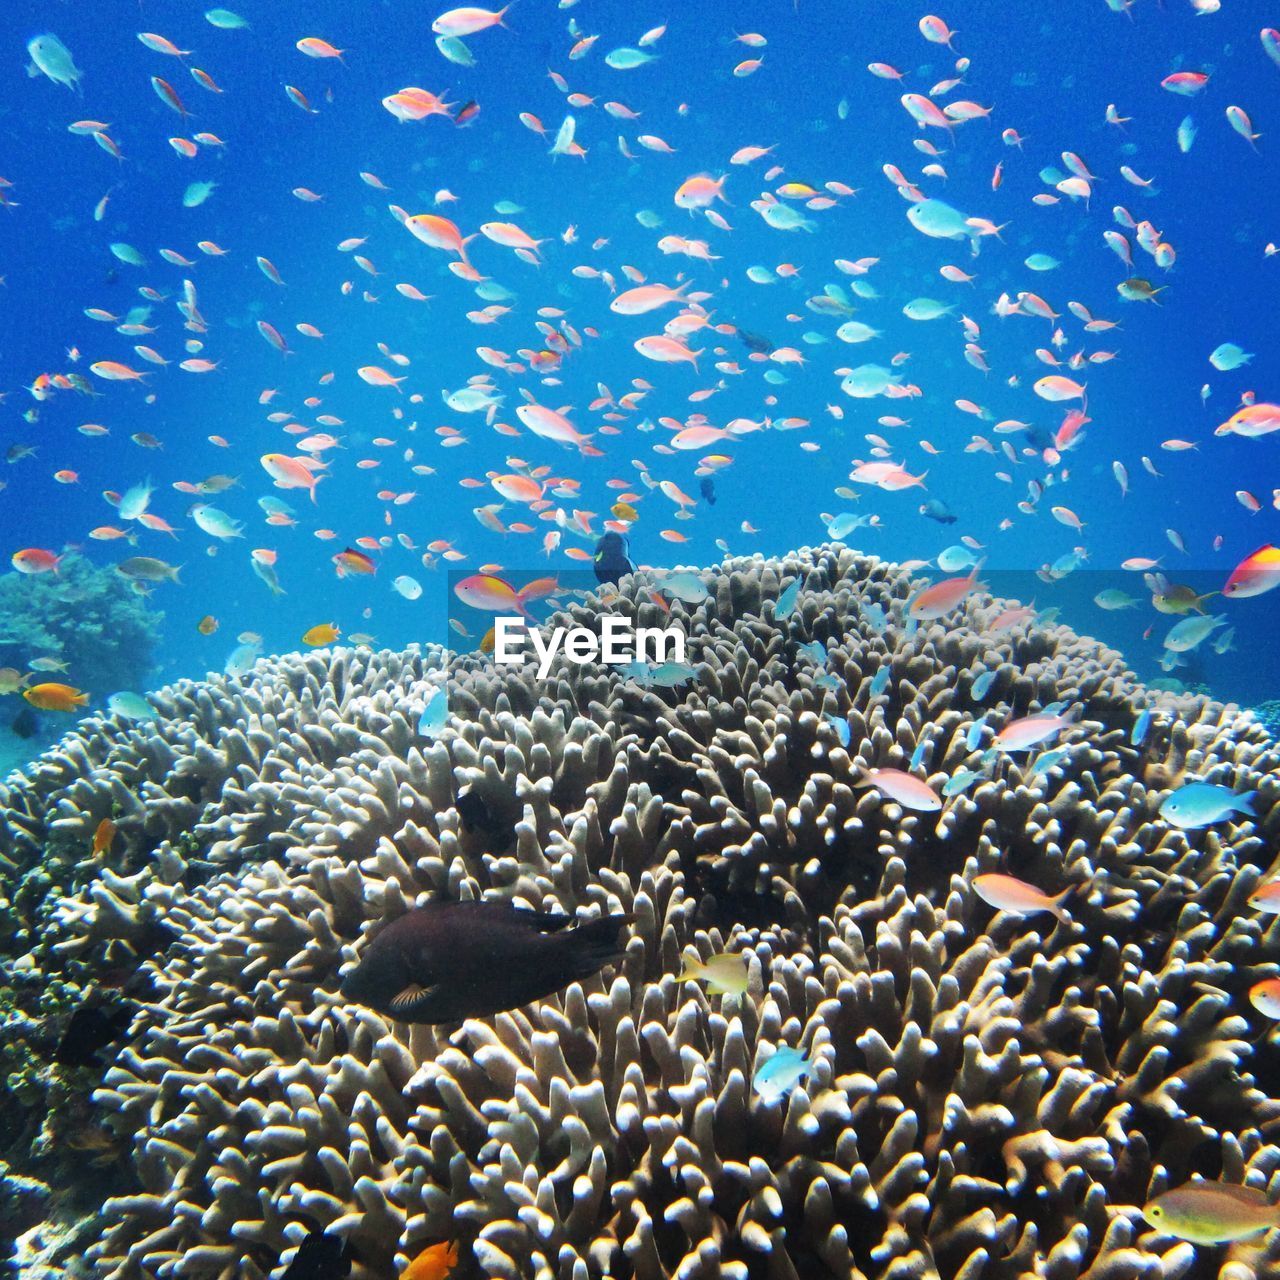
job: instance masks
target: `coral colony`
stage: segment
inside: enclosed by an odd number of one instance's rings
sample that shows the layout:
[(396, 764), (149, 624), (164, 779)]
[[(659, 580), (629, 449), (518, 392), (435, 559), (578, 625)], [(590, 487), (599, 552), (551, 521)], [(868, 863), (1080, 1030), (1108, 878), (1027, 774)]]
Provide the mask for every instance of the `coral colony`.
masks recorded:
[[(128, 1001), (127, 1024), (107, 1023), (91, 1065), (64, 1068), (30, 1055), (45, 1079), (4, 1107), (42, 1140), (8, 1154), (16, 1169), (87, 1168), (84, 1133), (97, 1131), (101, 1217), (77, 1226), (57, 1196), (20, 1248), (108, 1280), (169, 1276), (254, 1280), (288, 1275), (304, 1240), (343, 1240), (355, 1280), (384, 1280), (442, 1241), (457, 1242), (459, 1276), (945, 1280), (1260, 1280), (1280, 1274), (1280, 1240), (1262, 1194), (1280, 1175), (1276, 1051), (1249, 990), (1276, 973), (1280, 936), (1257, 891), (1276, 870), (1278, 748), (1253, 719), (1199, 697), (1152, 699), (1115, 654), (1059, 625), (990, 628), (1005, 605), (976, 590), (943, 622), (908, 619), (921, 586), (893, 565), (829, 547), (774, 561), (738, 558), (702, 578), (710, 593), (660, 619), (644, 573), (625, 579), (611, 609), (636, 624), (680, 623), (694, 676), (675, 687), (647, 686), (613, 669), (559, 662), (540, 684), (471, 656), (343, 649), (262, 660), (249, 672), (159, 691), (152, 725), (90, 717), (1, 790), (5, 997), (17, 1017), (57, 990), (56, 1028), (87, 1000)], [(342, 994), (375, 989), (352, 978), (387, 925), (435, 901), (502, 904), (533, 955), (558, 932), (611, 935), (560, 992), (453, 1024), (398, 1019)], [(1160, 818), (1161, 801), (1191, 777), (1256, 794), (1255, 810), (1188, 830)], [(1247, 1222), (1190, 1226), (1174, 1190), (1198, 1176), (1234, 1186)], [(412, 1002), (449, 977), (447, 947), (410, 975)], [(424, 738), (415, 727), (424, 700), (447, 685), (450, 717)], [(605, 605), (588, 599), (554, 616), (557, 626), (595, 626)], [(118, 827), (108, 850), (86, 862), (91, 839), (105, 817)], [(56, 1100), (86, 1117), (73, 1134), (54, 1113)]]

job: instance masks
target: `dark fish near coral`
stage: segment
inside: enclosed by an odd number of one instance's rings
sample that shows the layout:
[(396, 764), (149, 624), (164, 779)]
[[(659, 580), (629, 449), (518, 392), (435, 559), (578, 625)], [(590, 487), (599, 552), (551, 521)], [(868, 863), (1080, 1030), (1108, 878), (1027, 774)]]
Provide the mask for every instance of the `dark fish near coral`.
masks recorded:
[(464, 830), (469, 833), (479, 833), (487, 837), (495, 848), (507, 849), (515, 839), (514, 824), (497, 816), (482, 794), (472, 787), (458, 794), (456, 805)]
[(81, 1005), (72, 1015), (53, 1055), (54, 1061), (61, 1065), (75, 1067), (91, 1067), (101, 1065), (97, 1056), (98, 1052), (121, 1037), (127, 1029), (132, 1018), (133, 1010), (132, 1005), (120, 1005), (113, 1008)]
[(401, 916), (380, 930), (341, 985), (342, 996), (404, 1022), (437, 1024), (484, 1016), (518, 1007), (553, 993), (619, 959), (624, 951), (619, 936), (627, 918), (617, 914), (570, 928), (571, 916), (525, 910), (505, 903), (436, 901)]
[(608, 582), (617, 585), (624, 575), (634, 573), (636, 567), (629, 557), (629, 544), (626, 538), (614, 531), (607, 531), (598, 541), (594, 557), (594, 570), (597, 580), (602, 583)]
[(15, 716), (11, 722), (10, 727), (13, 733), (21, 739), (28, 740), (38, 734), (40, 730), (39, 718), (28, 707), (24, 707)]
[(701, 478), (699, 489), (702, 496), (709, 504), (715, 505), (716, 501), (715, 487), (713, 479), (709, 476)]
[(342, 1280), (350, 1274), (351, 1266), (348, 1243), (340, 1237), (328, 1235), (316, 1227), (305, 1237), (282, 1280)]

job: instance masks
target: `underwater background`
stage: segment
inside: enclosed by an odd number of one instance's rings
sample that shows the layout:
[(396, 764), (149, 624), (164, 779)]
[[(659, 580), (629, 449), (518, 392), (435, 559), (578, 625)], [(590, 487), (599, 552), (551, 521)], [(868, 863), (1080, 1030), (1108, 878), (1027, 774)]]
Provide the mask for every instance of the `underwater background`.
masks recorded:
[[(1276, 299), (1280, 17), (1232, 0), (971, 1), (953, 12), (889, 3), (514, 4), (501, 11), (388, 2), (10, 2), (0, 116), (0, 631), (0, 1245), (15, 1276), (308, 1280), (405, 1276), (779, 1280), (1262, 1280), (1280, 1275), (1279, 897), (1280, 717)], [(537, 620), (598, 630), (605, 615), (688, 633), (688, 662), (621, 668), (558, 661), (546, 680), (492, 661), (494, 617), (526, 609)]]
[[(9, 548), (76, 549), (97, 566), (139, 553), (181, 566), (181, 583), (148, 584), (154, 668), (138, 663), (138, 684), (222, 669), (243, 630), (277, 653), (326, 620), (390, 646), (444, 637), (452, 599), (428, 545), (447, 541), (466, 565), (555, 572), (571, 548), (590, 552), (623, 482), (644, 498), (627, 530), (640, 564), (714, 563), (720, 550), (773, 552), (824, 539), (827, 516), (848, 511), (881, 523), (844, 536), (878, 555), (927, 560), (971, 537), (987, 570), (1034, 570), (1069, 557), (1076, 571), (1021, 594), (1122, 648), (1140, 671), (1154, 676), (1166, 620), (1147, 607), (1107, 614), (1090, 603), (1108, 585), (1145, 597), (1140, 573), (1097, 576), (1136, 556), (1206, 593), (1275, 529), (1268, 440), (1212, 434), (1248, 393), (1274, 394), (1274, 176), (1265, 136), (1280, 70), (1259, 43), (1256, 15), (1232, 4), (1208, 14), (1173, 0), (1115, 11), (1100, 1), (1052, 9), (971, 4), (952, 49), (924, 38), (908, 5), (701, 5), (641, 51), (651, 62), (615, 71), (604, 57), (664, 23), (664, 13), (527, 5), (461, 44), (467, 67), (441, 56), (426, 12), (406, 4), (267, 6), (219, 28), (195, 10), (12, 4), (14, 40), (51, 28), (75, 59), (76, 88), (21, 73), (19, 44), (3, 98), (5, 212), (3, 508)], [(755, 363), (734, 333), (694, 333), (701, 370), (642, 359), (632, 343), (670, 318), (613, 315), (604, 271), (624, 290), (624, 269), (705, 292), (711, 320), (802, 353), (804, 363)], [(1270, 600), (1231, 606), (1232, 650), (1196, 647), (1190, 681), (1250, 705), (1273, 695)], [(480, 236), (469, 249), (483, 282), (460, 279), (387, 211), (444, 215), (471, 236), (482, 222), (509, 222), (543, 242), (537, 266)], [(543, 522), (488, 487), (512, 456), (575, 482), (572, 499), (545, 494), (550, 511), (596, 513), (545, 555)], [(529, 435), (514, 415), (522, 387), (587, 431), (604, 424), (598, 386), (620, 399), (640, 377), (654, 388), (620, 413), (597, 458)], [(918, 234), (884, 165), (954, 208), (1008, 227), (970, 244)], [(316, 497), (274, 489), (258, 458), (294, 449), (293, 423), (339, 439)], [(1057, 371), (1085, 385), (1090, 423), (1055, 467), (1040, 456), (1069, 407), (1033, 395), (1032, 382)], [(859, 485), (857, 505), (838, 495), (854, 459), (873, 458), (870, 432), (924, 485), (895, 493)], [(991, 116), (920, 131), (898, 98), (951, 78), (950, 98), (992, 108)], [(549, 385), (484, 364), (475, 349), (547, 351), (537, 310), (563, 312)], [(749, 203), (788, 180), (811, 185), (835, 205), (816, 211), (783, 197), (808, 228), (777, 231)], [(888, 361), (920, 397), (852, 399), (834, 370)], [(461, 128), (441, 114), (404, 123), (381, 103), (406, 85), (479, 109)], [(655, 449), (696, 412), (720, 428), (739, 418), (776, 426), (691, 451)], [(512, 437), (442, 400), (488, 372)], [(688, 176), (724, 176), (721, 229), (671, 199)], [(152, 481), (151, 507), (177, 534), (119, 521), (103, 496)], [(331, 556), (360, 537), (392, 541), (374, 552), (378, 574), (336, 581)], [(1162, 269), (1112, 211), (1152, 224), (1177, 258)], [(1028, 290), (1062, 318), (994, 317), (992, 305)], [(244, 528), (240, 538), (210, 537), (187, 514), (200, 499)], [(1088, 198), (1057, 193), (1066, 151), (1098, 177)], [(1034, 352), (1115, 352), (1108, 362), (1048, 369)], [(715, 262), (656, 250), (663, 235), (706, 241)], [(715, 506), (699, 495), (696, 474), (706, 453), (732, 459), (714, 475)], [(975, 321), (989, 374), (966, 363), (960, 314)], [(673, 482), (696, 501), (689, 520), (640, 477)], [(1131, 276), (1151, 279), (1157, 304), (1122, 300), (1115, 287)], [(28, 393), (39, 376), (80, 371), (85, 388)], [(251, 550), (274, 552), (279, 597), (252, 573)], [(146, 375), (144, 382), (101, 380), (87, 367), (110, 359)], [(138, 40), (151, 18), (183, 50), (180, 60)], [(116, 689), (84, 668), (66, 674), (98, 704)], [(585, 156), (547, 154), (567, 114)], [(1210, 76), (1191, 98), (1160, 87), (1182, 69)], [(911, 321), (901, 308), (921, 296), (950, 308), (940, 319)], [(486, 284), (508, 309), (495, 323), (473, 324)], [(1066, 307), (1072, 300), (1120, 327), (1092, 335)], [(883, 336), (849, 346), (834, 331), (852, 316)], [(190, 279), (203, 324), (192, 334), (176, 311)], [(472, 513), (484, 505), (532, 534), (496, 533)], [(1224, 373), (1207, 358), (1226, 342), (1253, 358)], [(406, 378), (398, 393), (355, 376), (371, 364)], [(1264, 137), (1253, 145), (1223, 115), (1238, 103)], [(286, 500), (296, 523), (268, 526), (261, 497)], [(310, 58), (294, 46), (309, 33), (348, 53)], [(123, 523), (138, 543), (93, 541), (90, 529)], [(17, 635), (4, 660), (18, 669), (38, 654)], [(1126, 233), (1136, 265), (1127, 268), (1102, 236)], [(238, 481), (224, 492), (174, 491), (221, 475)], [(917, 513), (932, 498), (956, 516), (945, 526)], [(212, 372), (179, 370), (191, 339)], [(295, 353), (285, 357), (254, 327), (270, 323)], [(102, 122), (111, 151), (70, 124)], [(373, 277), (337, 246), (357, 237)], [(569, 24), (597, 41), (573, 59)], [(408, 601), (391, 584), (406, 574), (424, 588)], [(746, 145), (770, 149), (748, 165), (728, 163)], [(91, 309), (144, 328), (124, 337)], [(755, 50), (733, 38), (758, 27), (769, 43)], [(1026, 513), (1027, 483), (1055, 481)], [(215, 184), (196, 208), (183, 201), (195, 183)], [(548, 72), (592, 102), (574, 108)], [(1184, 117), (1197, 129), (1189, 152), (1176, 141)], [(869, 73), (873, 60), (901, 71), (901, 83)], [(1083, 530), (1054, 520), (1054, 505), (1076, 513)], [(968, 284), (939, 277), (943, 264), (975, 276)], [(834, 265), (875, 257), (864, 277)], [(398, 295), (395, 283), (413, 284), (430, 302)], [(1032, 254), (1057, 261), (1048, 272), (1027, 269)], [(183, 115), (150, 82), (170, 84)], [(408, 359), (397, 370), (377, 344)], [(991, 430), (1012, 419), (1033, 432)], [(1129, 473), (1123, 498), (1111, 464)], [(832, 198), (828, 180), (858, 191)]]

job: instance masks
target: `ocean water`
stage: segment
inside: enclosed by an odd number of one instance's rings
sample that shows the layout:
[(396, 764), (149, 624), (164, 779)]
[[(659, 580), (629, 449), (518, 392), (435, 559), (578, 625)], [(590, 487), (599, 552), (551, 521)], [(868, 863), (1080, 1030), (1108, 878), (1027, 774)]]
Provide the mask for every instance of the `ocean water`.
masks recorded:
[[(1099, 2), (1056, 12), (977, 3), (950, 17), (953, 50), (924, 38), (909, 5), (700, 5), (649, 45), (647, 65), (613, 71), (604, 58), (670, 17), (655, 11), (525, 5), (464, 43), (474, 67), (448, 62), (434, 46), (429, 12), (404, 4), (240, 6), (246, 27), (218, 30), (193, 9), (11, 5), (13, 58), (0, 107), (5, 140), (4, 439), (37, 452), (3, 467), (6, 543), (116, 564), (128, 551), (181, 565), (181, 585), (156, 583), (148, 601), (163, 613), (150, 683), (221, 669), (243, 630), (280, 653), (322, 621), (389, 646), (444, 636), (453, 601), (439, 568), (498, 565), (513, 573), (581, 567), (621, 491), (639, 494), (631, 553), (643, 565), (714, 564), (722, 551), (776, 553), (827, 539), (822, 513), (876, 517), (846, 540), (885, 558), (929, 560), (967, 536), (990, 571), (1039, 569), (1082, 546), (1088, 558), (1070, 578), (1034, 589), (1038, 608), (1059, 604), (1074, 627), (1119, 645), (1141, 673), (1156, 676), (1165, 620), (1147, 606), (1108, 616), (1089, 602), (1107, 584), (1147, 599), (1141, 573), (1098, 575), (1138, 556), (1206, 592), (1275, 531), (1270, 440), (1213, 435), (1249, 394), (1274, 398), (1274, 164), (1267, 138), (1279, 69), (1260, 44), (1257, 16), (1234, 4), (1208, 15), (1173, 0), (1114, 12)], [(1234, 651), (1197, 650), (1192, 681), (1248, 705), (1275, 695), (1269, 600), (1227, 607)], [(536, 266), (481, 236), (469, 243), (477, 274), (511, 294), (496, 323), (472, 323), (486, 302), (388, 211), (447, 216), (469, 237), (485, 222), (510, 222), (543, 243)], [(610, 312), (610, 298), (639, 278), (698, 291), (712, 326), (691, 336), (699, 367), (643, 359), (633, 341), (662, 332), (679, 305), (629, 317)], [(338, 437), (315, 497), (274, 487), (259, 457), (298, 451), (294, 423)], [(928, 196), (1005, 228), (969, 243), (920, 235), (886, 164)], [(511, 457), (576, 484), (538, 513), (494, 493), (485, 476), (518, 470)], [(1047, 403), (1031, 387), (1050, 373), (1082, 383), (1089, 422), (1077, 445), (1046, 462), (1043, 450), (1076, 400)], [(523, 392), (568, 415), (601, 457), (531, 436), (514, 415)], [(79, 90), (22, 73), (23, 43), (48, 27), (75, 59)], [(989, 117), (919, 130), (899, 99), (959, 78), (938, 100), (990, 106)], [(443, 115), (402, 123), (381, 102), (407, 85), (480, 109), (462, 128)], [(900, 493), (856, 483), (857, 503), (836, 495), (855, 461), (882, 456), (926, 479)], [(738, 418), (774, 426), (691, 450), (668, 452), (672, 426), (700, 413), (719, 428)], [(835, 371), (870, 364), (891, 368), (918, 397), (852, 399)], [(832, 208), (775, 196), (810, 225), (777, 231), (751, 205), (786, 182), (809, 184)], [(722, 178), (724, 230), (672, 200), (680, 183), (699, 173)], [(149, 479), (169, 534), (117, 519), (109, 498)], [(503, 399), (491, 425), (442, 401), (481, 374)], [(336, 580), (332, 555), (371, 538), (377, 574)], [(563, 358), (544, 382), (517, 353), (547, 349), (538, 323), (562, 333)], [(188, 508), (207, 500), (244, 528), (223, 542), (197, 528)], [(1059, 194), (1044, 175), (1071, 176), (1066, 151), (1097, 176), (1088, 199)], [(1060, 318), (993, 315), (997, 298), (1036, 292)], [(754, 361), (735, 328), (803, 354), (803, 364)], [(1149, 222), (1177, 259), (1161, 269), (1126, 222)], [(723, 454), (714, 507), (698, 494), (699, 459)], [(274, 597), (250, 569), (253, 550), (272, 552), (283, 595)], [(37, 377), (79, 372), (88, 387), (32, 398)], [(1219, 373), (1207, 356), (1227, 341), (1255, 354), (1247, 365)], [(711, 263), (657, 250), (667, 235), (707, 242)], [(1158, 305), (1120, 299), (1116, 284), (1137, 275), (1159, 288)], [(548, 154), (557, 130), (570, 114), (585, 156)], [(1210, 75), (1193, 98), (1160, 88), (1179, 69)], [(966, 364), (961, 315), (972, 319), (989, 373)], [(309, 33), (345, 51), (342, 60), (307, 57), (294, 46)], [(374, 364), (406, 379), (398, 391), (361, 382), (355, 370)], [(487, 504), (530, 533), (494, 533), (472, 513)], [(902, 306), (924, 296), (951, 309), (929, 322), (907, 319)], [(88, 370), (110, 360), (146, 374), (141, 382), (104, 380)], [(214, 497), (174, 489), (216, 474), (238, 482)], [(1238, 104), (1263, 136), (1254, 149), (1223, 114)], [(286, 500), (296, 523), (268, 526), (261, 497)], [(640, 378), (650, 388), (627, 408), (592, 407), (606, 387), (615, 405)], [(137, 39), (149, 27), (190, 54), (166, 57)], [(847, 318), (882, 334), (853, 346), (835, 337)], [(193, 285), (202, 328), (188, 331), (176, 306)], [(68, 125), (103, 122), (117, 157)], [(556, 552), (541, 549), (557, 508), (570, 519)], [(91, 539), (101, 524), (132, 529), (137, 545)], [(74, 669), (65, 674), (97, 703), (112, 691)], [(849, 311), (815, 312), (807, 304), (830, 286)], [(698, 500), (681, 522), (661, 480)], [(524, 373), (492, 368), (475, 351), (502, 350)], [(934, 498), (956, 515), (945, 527), (917, 512)], [(1135, 258), (1128, 269), (1102, 238), (1123, 233)], [(255, 328), (270, 322), (294, 353), (282, 356)], [(1068, 302), (1117, 328), (1088, 333)], [(169, 140), (215, 134), (188, 159)], [(191, 183), (215, 184), (203, 204), (183, 207)], [(146, 326), (126, 336), (87, 309)], [(463, 556), (452, 566), (425, 548), (440, 539)], [(1198, 132), (1184, 155), (1175, 134), (1188, 115)], [(163, 101), (151, 78), (171, 84), (187, 115)], [(405, 574), (424, 588), (409, 602), (391, 584)], [(185, 373), (188, 342), (214, 370)], [(596, 42), (573, 60), (570, 26)], [(748, 165), (729, 163), (747, 145), (770, 149)], [(133, 246), (143, 265), (120, 261), (110, 244)], [(571, 107), (550, 73), (591, 103)], [(1083, 530), (1054, 520), (1055, 505), (1076, 513)], [(1060, 263), (1047, 272), (1023, 265), (1035, 253)], [(871, 61), (895, 67), (900, 82), (869, 73)], [(1130, 493), (1122, 498), (1112, 463), (1128, 469)], [(403, 282), (432, 297), (420, 303), (395, 292)], [(37, 655), (28, 648), (3, 654), (17, 668)], [(949, 264), (975, 279), (953, 283), (938, 275)], [(877, 259), (853, 278), (836, 263)], [(768, 41), (756, 50), (733, 38), (753, 31)], [(1115, 357), (1073, 370), (1072, 355)]]
[[(699, 569), (713, 589), (722, 559), (837, 542), (939, 579), (965, 575), (1121, 652), (1140, 677), (1252, 707), (1280, 697), (1276, 595), (1222, 596), (1236, 566), (1279, 539), (1278, 408), (1255, 439), (1219, 429), (1244, 407), (1278, 403), (1280, 53), (1261, 36), (1266, 7), (1226, 0), (1084, 0), (1038, 5), (978, 0), (949, 8), (832, 0), (657, 5), (516, 3), (442, 52), (430, 27), (444, 9), (406, 0), (230, 0), (240, 24), (199, 4), (8, 0), (0, 88), (0, 526), (14, 569), (0, 585), (0, 666), (87, 697), (62, 709), (0, 695), (0, 766), (24, 763), (110, 699), (333, 641), (391, 650), (429, 641), (476, 651), (511, 593), (541, 578), (534, 617), (586, 586), (602, 535), (620, 533), (636, 566)], [(1216, 623), (1186, 652), (1163, 644), (1185, 613), (1154, 599), (1190, 588)], [(433, 247), (404, 224), (426, 214), (461, 234), (463, 250)], [(621, 315), (610, 302), (642, 286), (680, 287), (674, 298)], [(73, 59), (74, 80), (24, 72), (33, 40), (54, 72)], [(895, 384), (869, 397), (844, 389), (856, 371)], [(472, 383), (494, 399), (488, 411), (448, 401)], [(448, 104), (421, 119), (397, 119), (422, 97)], [(195, 519), (200, 502), (227, 521), (219, 537)], [(1231, 369), (1209, 360), (1226, 343), (1248, 355)], [(1161, 82), (1190, 72), (1208, 79), (1189, 94)], [(516, 410), (553, 409), (538, 432)], [(920, 209), (952, 236), (921, 233)], [(869, 327), (864, 341), (841, 339), (847, 323)], [(313, 493), (298, 485), (319, 458)]]

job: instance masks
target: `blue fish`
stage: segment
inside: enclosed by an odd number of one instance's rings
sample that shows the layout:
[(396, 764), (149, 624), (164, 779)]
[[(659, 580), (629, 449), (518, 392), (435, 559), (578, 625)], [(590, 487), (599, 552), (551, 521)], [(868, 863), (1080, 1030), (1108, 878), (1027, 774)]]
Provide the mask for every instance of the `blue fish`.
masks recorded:
[(842, 746), (847, 748), (850, 744), (851, 738), (851, 728), (847, 719), (824, 711), (824, 717), (834, 728)]
[(876, 697), (883, 693), (889, 682), (891, 674), (891, 668), (886, 665), (880, 667), (871, 681), (869, 692), (871, 697)]
[(418, 735), (433, 741), (444, 728), (449, 718), (448, 702), (446, 690), (439, 686), (428, 699), (420, 715), (417, 726)]
[(791, 1092), (803, 1077), (810, 1075), (814, 1063), (801, 1050), (785, 1046), (777, 1049), (771, 1057), (756, 1070), (751, 1083), (754, 1091), (766, 1105), (779, 1102)]
[(914, 771), (920, 768), (923, 763), (928, 744), (928, 740), (921, 740), (917, 745), (912, 754), (909, 767), (909, 771)]
[(1151, 726), (1153, 715), (1151, 708), (1143, 710), (1131, 731), (1130, 738), (1131, 746), (1141, 746), (1145, 741)]
[(1042, 716), (1058, 716), (1071, 705), (1070, 700), (1060, 700), (1049, 704), (1040, 711), (1034, 714)]
[(780, 620), (788, 618), (794, 610), (798, 600), (801, 583), (797, 578), (779, 597), (775, 609), (775, 617)]
[(1063, 758), (1068, 752), (1068, 748), (1057, 748), (1038, 755), (1031, 766), (1030, 772), (1032, 776), (1038, 776), (1045, 773)]
[(813, 682), (815, 687), (823, 689), (837, 690), (843, 687), (841, 679), (833, 674), (824, 672), (824, 673), (816, 677)]
[(984, 671), (973, 683), (971, 689), (971, 697), (975, 700), (981, 701), (987, 694), (998, 672), (992, 671)]
[(970, 725), (966, 735), (966, 745), (969, 750), (975, 750), (981, 741), (985, 727), (986, 716), (984, 715)]
[(883, 632), (888, 624), (888, 618), (885, 610), (879, 603), (872, 603), (864, 606), (861, 610), (862, 617), (875, 632)]
[(850, 533), (869, 522), (869, 517), (857, 515), (852, 513), (839, 513), (827, 526), (828, 537), (834, 541), (841, 541)]
[(797, 646), (801, 652), (819, 664), (825, 664), (827, 657), (827, 651), (821, 642), (815, 641)]
[(1235, 793), (1228, 787), (1202, 782), (1193, 782), (1180, 787), (1165, 798), (1160, 807), (1160, 816), (1182, 829), (1197, 829), (1212, 825), (1233, 815), (1255, 816), (1253, 805), (1257, 792)]
[(980, 772), (966, 768), (960, 768), (942, 785), (942, 793), (944, 797), (950, 798), (962, 793), (983, 775)]

